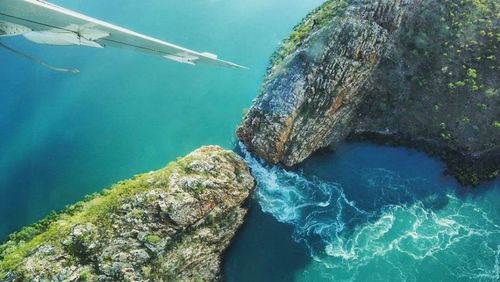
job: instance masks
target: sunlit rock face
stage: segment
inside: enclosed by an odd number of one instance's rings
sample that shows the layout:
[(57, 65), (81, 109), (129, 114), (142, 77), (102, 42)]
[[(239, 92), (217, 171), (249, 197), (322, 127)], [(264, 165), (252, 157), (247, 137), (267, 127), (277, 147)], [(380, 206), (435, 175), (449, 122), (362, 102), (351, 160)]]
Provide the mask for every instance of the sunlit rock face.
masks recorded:
[(334, 0), (313, 11), (292, 33), (273, 58), (260, 95), (254, 103), (236, 133), (249, 150), (270, 162), (292, 166), (300, 163), (318, 149), (336, 144), (346, 138), (404, 145), (420, 148), (441, 158), (447, 163), (449, 170), (461, 183), (477, 185), (481, 180), (496, 178), (500, 169), (500, 136), (498, 80), (499, 70), (497, 35), (498, 31), (497, 17), (498, 3), (494, 1), (463, 1), (457, 4), (453, 1), (438, 1), (422, 0), (342, 1)]
[(310, 32), (304, 39), (289, 55), (275, 62), (266, 78), (262, 93), (255, 102), (238, 131), (238, 135), (251, 151), (255, 152), (261, 157), (273, 163), (280, 162), (288, 166), (299, 163), (316, 150), (340, 139), (348, 132), (348, 125), (355, 115), (360, 96), (358, 91), (373, 72), (386, 48), (391, 37), (398, 30), (401, 20), (408, 8), (412, 6), (413, 1), (389, 1), (354, 1), (333, 7), (326, 6), (312, 14), (302, 25), (312, 22), (314, 27), (324, 9), (337, 9), (330, 19), (317, 30), (313, 27)]
[(234, 153), (215, 146), (208, 146), (198, 150), (160, 170), (137, 176), (130, 180), (120, 182), (110, 189), (83, 202), (75, 204), (64, 211), (10, 236), (11, 240), (0, 246), (0, 280), (5, 281), (213, 281), (221, 279), (220, 258), (246, 215), (246, 209), (242, 207), (254, 186), (254, 181), (245, 162)]

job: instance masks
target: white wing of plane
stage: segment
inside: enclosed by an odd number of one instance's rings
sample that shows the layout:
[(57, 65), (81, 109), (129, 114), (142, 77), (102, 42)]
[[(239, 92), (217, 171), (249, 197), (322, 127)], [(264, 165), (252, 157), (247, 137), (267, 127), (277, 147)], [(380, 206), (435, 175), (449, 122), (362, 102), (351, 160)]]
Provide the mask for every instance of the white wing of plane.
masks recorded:
[(36, 0), (0, 0), (0, 36), (14, 36), (21, 35), (29, 40), (39, 44), (58, 45), (80, 45), (101, 48), (109, 46), (129, 48), (159, 56), (181, 63), (190, 64), (204, 64), (236, 68), (245, 68), (239, 65), (226, 61), (218, 59), (216, 55), (204, 52), (199, 52), (191, 50), (154, 38), (95, 19), (55, 5), (44, 1)]

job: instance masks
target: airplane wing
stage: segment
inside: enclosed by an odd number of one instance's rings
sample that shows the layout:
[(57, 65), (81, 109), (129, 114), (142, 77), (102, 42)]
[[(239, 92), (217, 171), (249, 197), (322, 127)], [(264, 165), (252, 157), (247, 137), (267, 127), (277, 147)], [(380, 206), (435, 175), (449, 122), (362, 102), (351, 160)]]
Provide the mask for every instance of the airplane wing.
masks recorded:
[(234, 63), (218, 59), (216, 55), (205, 52), (198, 52), (151, 37), (102, 21), (75, 12), (41, 0), (0, 0), (0, 36), (12, 36), (21, 35), (29, 40), (39, 44), (58, 45), (80, 45), (101, 48), (109, 46), (127, 48), (163, 57), (180, 63), (193, 64), (203, 64), (235, 68), (246, 68)]

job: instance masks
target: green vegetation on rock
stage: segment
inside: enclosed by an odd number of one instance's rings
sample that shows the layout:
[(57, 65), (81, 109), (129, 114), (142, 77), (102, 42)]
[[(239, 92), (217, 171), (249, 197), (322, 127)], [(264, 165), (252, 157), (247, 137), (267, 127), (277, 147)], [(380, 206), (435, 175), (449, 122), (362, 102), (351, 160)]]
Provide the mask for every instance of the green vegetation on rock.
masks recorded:
[[(253, 186), (253, 180), (244, 162), (232, 152), (213, 146), (202, 148), (158, 171), (143, 174), (117, 184), (99, 194), (94, 194), (58, 213), (51, 213), (48, 217), (9, 236), (8, 240), (0, 247), (0, 281), (31, 281), (58, 279), (76, 281), (92, 281), (96, 278), (116, 280), (164, 280), (168, 277), (177, 280), (189, 280), (194, 277), (205, 280), (213, 280), (219, 276), (219, 256), (242, 221), (245, 210), (241, 207)], [(237, 177), (234, 172), (236, 168), (241, 172)], [(233, 218), (223, 223), (221, 219)]]
[(161, 240), (160, 236), (154, 234), (150, 234), (145, 237), (145, 241), (149, 243), (154, 244), (160, 241)]
[[(109, 215), (115, 213), (119, 208), (120, 200), (131, 196), (148, 188), (148, 185), (144, 185), (145, 175), (134, 177), (134, 178), (126, 182), (121, 182), (117, 184), (110, 189), (98, 194), (87, 197), (86, 201), (79, 202), (66, 208), (57, 215), (54, 211), (48, 217), (9, 236), (9, 240), (0, 247), (0, 278), (6, 276), (5, 272), (16, 268), (28, 254), (41, 245), (47, 243), (56, 242), (60, 240), (60, 235), (69, 232), (70, 229), (76, 225), (88, 222), (97, 222), (101, 225), (110, 225)], [(172, 165), (166, 169), (166, 172), (172, 169)]]
[(448, 170), (463, 184), (477, 184), (492, 177), (499, 168), (500, 146), (500, 133), (498, 123), (500, 112), (499, 78), (500, 72), (499, 49), (500, 44), (499, 15), (500, 2), (493, 0), (452, 0), (394, 1), (390, 0), (372, 1), (367, 0), (337, 1), (331, 0), (309, 14), (292, 32), (272, 58), (261, 92), (236, 132), (249, 150), (270, 162), (293, 166), (303, 161), (315, 151), (328, 146), (334, 146), (349, 136), (354, 140), (358, 132), (363, 134), (362, 138), (379, 134), (384, 143), (405, 144), (438, 156), (448, 164)]
[(305, 17), (298, 25), (294, 27), (289, 37), (283, 41), (280, 47), (272, 56), (270, 66), (277, 65), (281, 61), (306, 42), (306, 40), (311, 34), (325, 26), (334, 18), (344, 11), (348, 4), (347, 0), (328, 0), (322, 5), (314, 10)]
[[(360, 109), (363, 116), (358, 123), (361, 129), (376, 132), (387, 130), (415, 141), (413, 147), (419, 147), (432, 154), (438, 156), (448, 164), (448, 170), (463, 184), (477, 185), (482, 181), (491, 179), (498, 169), (498, 162), (490, 161), (498, 157), (500, 133), (496, 128), (495, 122), (500, 114), (500, 98), (498, 94), (500, 67), (498, 56), (500, 43), (499, 15), (500, 2), (492, 0), (445, 0), (435, 1), (425, 0), (420, 6), (404, 23), (394, 42), (394, 46), (373, 75), (371, 83), (366, 86), (367, 95)], [(447, 147), (450, 153), (444, 154), (419, 144), (421, 139), (437, 143), (436, 148)], [(411, 142), (403, 142), (409, 146)]]

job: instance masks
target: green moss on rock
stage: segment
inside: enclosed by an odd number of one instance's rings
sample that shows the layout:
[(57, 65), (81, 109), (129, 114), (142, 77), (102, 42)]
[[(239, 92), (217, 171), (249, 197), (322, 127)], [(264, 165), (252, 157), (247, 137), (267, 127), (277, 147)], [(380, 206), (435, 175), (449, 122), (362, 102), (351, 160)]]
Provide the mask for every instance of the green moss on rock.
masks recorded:
[[(253, 186), (253, 179), (243, 161), (233, 153), (214, 146), (202, 148), (160, 170), (136, 176), (129, 180), (120, 182), (101, 193), (92, 195), (83, 201), (67, 207), (61, 213), (52, 213), (46, 218), (9, 236), (8, 240), (0, 247), (0, 281), (40, 281), (57, 279), (66, 281), (125, 280), (150, 280), (155, 281), (173, 279), (179, 281), (188, 281), (195, 277), (205, 280), (219, 279), (220, 265), (219, 256), (229, 243), (236, 230), (241, 223), (246, 210), (241, 207)], [(230, 223), (221, 225), (217, 218), (235, 218)], [(235, 168), (242, 172), (238, 177), (234, 174)]]

